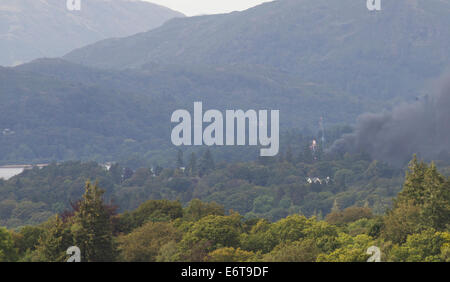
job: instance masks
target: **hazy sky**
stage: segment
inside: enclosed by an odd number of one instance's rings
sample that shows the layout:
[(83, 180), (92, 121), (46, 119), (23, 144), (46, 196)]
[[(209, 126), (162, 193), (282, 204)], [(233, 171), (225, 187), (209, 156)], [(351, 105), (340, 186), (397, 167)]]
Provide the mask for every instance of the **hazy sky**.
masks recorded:
[(188, 16), (192, 16), (196, 15), (205, 14), (226, 13), (238, 10), (244, 10), (257, 5), (264, 2), (269, 2), (272, 0), (143, 0), (150, 2), (162, 5), (167, 7), (178, 11), (183, 13)]

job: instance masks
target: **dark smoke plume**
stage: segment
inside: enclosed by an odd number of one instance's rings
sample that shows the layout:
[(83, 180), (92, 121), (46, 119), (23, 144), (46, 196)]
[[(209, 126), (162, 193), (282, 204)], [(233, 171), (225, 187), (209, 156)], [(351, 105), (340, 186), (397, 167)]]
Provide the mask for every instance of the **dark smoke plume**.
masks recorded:
[(414, 103), (405, 104), (395, 107), (392, 111), (375, 114), (364, 114), (359, 117), (353, 133), (345, 135), (334, 143), (330, 150), (336, 152), (364, 152), (368, 153), (375, 159), (385, 161), (394, 165), (403, 165), (410, 159), (414, 153), (425, 159), (441, 159), (450, 152), (450, 78), (447, 78), (440, 90), (430, 95), (423, 97)]

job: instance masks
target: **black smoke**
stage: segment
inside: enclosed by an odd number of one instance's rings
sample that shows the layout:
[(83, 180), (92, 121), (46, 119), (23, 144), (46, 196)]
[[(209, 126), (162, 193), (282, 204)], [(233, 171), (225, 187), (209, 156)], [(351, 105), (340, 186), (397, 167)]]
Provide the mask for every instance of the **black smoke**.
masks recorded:
[(442, 86), (436, 91), (419, 99), (413, 103), (403, 104), (396, 107), (391, 111), (387, 111), (376, 114), (364, 114), (359, 117), (353, 133), (344, 135), (341, 139), (337, 140), (329, 150), (333, 152), (364, 152), (368, 153), (375, 159), (384, 161), (394, 165), (402, 165), (412, 158), (412, 154), (417, 154), (422, 158), (430, 160), (437, 159), (441, 159), (449, 155), (450, 149), (450, 78), (448, 78), (439, 84)]

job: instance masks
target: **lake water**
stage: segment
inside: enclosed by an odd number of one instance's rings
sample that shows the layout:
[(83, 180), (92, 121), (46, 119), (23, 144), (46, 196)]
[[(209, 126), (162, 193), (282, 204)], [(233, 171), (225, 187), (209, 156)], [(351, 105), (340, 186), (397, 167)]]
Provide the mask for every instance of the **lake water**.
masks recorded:
[(0, 179), (8, 180), (9, 179), (14, 176), (20, 174), (22, 171), (23, 173), (24, 168), (1, 168), (0, 166)]

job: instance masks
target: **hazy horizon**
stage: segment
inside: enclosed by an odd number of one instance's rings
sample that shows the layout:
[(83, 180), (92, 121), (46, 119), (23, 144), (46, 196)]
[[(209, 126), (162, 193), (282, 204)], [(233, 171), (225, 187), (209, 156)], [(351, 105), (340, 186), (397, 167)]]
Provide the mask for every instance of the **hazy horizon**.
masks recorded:
[(234, 11), (241, 11), (258, 5), (265, 2), (270, 2), (274, 0), (229, 0), (225, 1), (221, 0), (192, 0), (188, 1), (184, 0), (142, 0), (144, 1), (153, 3), (164, 6), (182, 13), (188, 16), (193, 16), (207, 14), (211, 14), (228, 13)]

